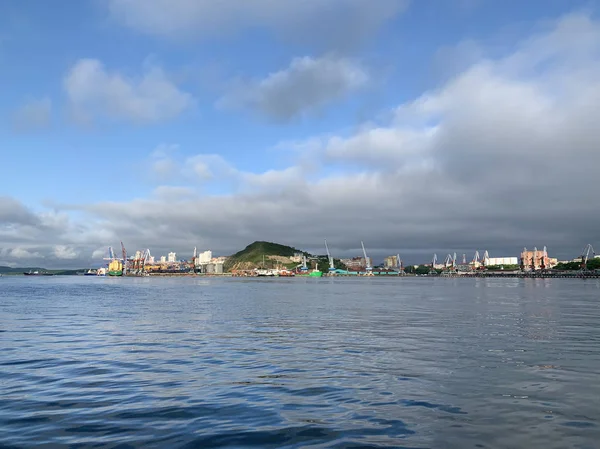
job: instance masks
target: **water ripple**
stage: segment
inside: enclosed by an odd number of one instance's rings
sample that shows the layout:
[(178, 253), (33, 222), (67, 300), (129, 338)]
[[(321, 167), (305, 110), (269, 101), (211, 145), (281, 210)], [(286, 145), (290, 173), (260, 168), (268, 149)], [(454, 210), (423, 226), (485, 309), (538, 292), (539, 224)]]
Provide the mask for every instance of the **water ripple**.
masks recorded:
[(0, 449), (33, 447), (114, 448), (435, 448), (594, 447), (600, 439), (600, 412), (594, 399), (600, 396), (600, 315), (597, 286), (577, 280), (347, 279), (99, 279), (87, 277), (15, 278), (0, 278), (0, 352)]

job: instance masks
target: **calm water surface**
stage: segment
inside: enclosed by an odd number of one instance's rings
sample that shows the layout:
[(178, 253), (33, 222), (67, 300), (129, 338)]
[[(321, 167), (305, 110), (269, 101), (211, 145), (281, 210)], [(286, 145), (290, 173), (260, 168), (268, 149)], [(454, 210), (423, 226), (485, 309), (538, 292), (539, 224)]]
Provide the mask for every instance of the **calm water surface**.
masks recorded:
[(596, 280), (402, 279), (123, 279), (84, 277), (18, 278), (0, 277), (0, 448), (35, 447), (256, 448), (365, 448), (388, 447), (428, 448), (600, 448), (600, 285)]

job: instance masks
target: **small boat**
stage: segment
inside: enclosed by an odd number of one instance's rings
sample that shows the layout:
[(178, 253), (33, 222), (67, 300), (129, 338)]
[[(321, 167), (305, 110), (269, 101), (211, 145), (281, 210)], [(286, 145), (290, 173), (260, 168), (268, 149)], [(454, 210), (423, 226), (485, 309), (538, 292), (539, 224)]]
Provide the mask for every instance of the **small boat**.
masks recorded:
[(23, 272), (23, 275), (30, 276), (35, 276), (40, 275), (39, 271), (33, 271), (32, 273), (31, 269), (29, 272)]
[(85, 276), (97, 276), (98, 274), (97, 270), (93, 270), (91, 269), (84, 273)]

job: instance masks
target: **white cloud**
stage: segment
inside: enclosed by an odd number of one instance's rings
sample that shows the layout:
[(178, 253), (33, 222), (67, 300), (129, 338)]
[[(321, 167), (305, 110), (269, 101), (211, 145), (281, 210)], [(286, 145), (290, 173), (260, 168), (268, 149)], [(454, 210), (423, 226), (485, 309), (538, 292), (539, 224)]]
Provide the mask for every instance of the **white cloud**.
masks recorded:
[(52, 105), (50, 98), (46, 97), (39, 99), (28, 99), (16, 112), (13, 121), (14, 128), (19, 131), (27, 131), (45, 128), (49, 126), (51, 121)]
[(92, 252), (91, 258), (94, 259), (103, 259), (105, 256), (107, 252), (107, 248), (105, 247), (101, 247), (96, 249)]
[(213, 179), (229, 179), (229, 180), (238, 175), (238, 170), (231, 165), (221, 156), (217, 154), (200, 154), (190, 157), (185, 160), (183, 173), (190, 178), (195, 179), (200, 182), (204, 182)]
[(191, 95), (181, 90), (167, 78), (163, 70), (158, 67), (149, 67), (142, 76), (134, 77), (129, 77), (117, 72), (109, 72), (99, 60), (93, 59), (81, 59), (71, 68), (64, 81), (64, 86), (76, 119), (90, 122), (93, 118), (106, 117), (141, 123), (148, 123), (157, 122), (174, 118), (193, 105), (194, 101)]
[(306, 0), (302, 1), (288, 0), (154, 0), (150, 2), (146, 0), (108, 0), (108, 8), (113, 17), (125, 25), (148, 34), (177, 38), (194, 36), (225, 35), (256, 27), (270, 29), (281, 36), (298, 38), (304, 42), (327, 43), (343, 47), (359, 42), (378, 28), (385, 22), (404, 10), (408, 3), (404, 0), (379, 0), (375, 2), (358, 0)]
[(69, 246), (63, 245), (56, 245), (53, 252), (54, 256), (59, 259), (74, 259), (78, 258), (79, 254), (75, 249)]
[(17, 259), (38, 259), (44, 257), (40, 253), (35, 251), (31, 251), (24, 248), (18, 247), (10, 250), (7, 256)]
[(238, 83), (231, 91), (219, 100), (218, 105), (227, 108), (240, 108), (259, 112), (272, 119), (279, 120), (288, 120), (309, 111), (323, 107), (332, 101), (342, 99), (351, 92), (365, 86), (369, 80), (369, 75), (366, 69), (359, 63), (350, 59), (326, 56), (321, 58), (304, 57), (294, 58), (286, 69), (270, 74), (262, 80)]

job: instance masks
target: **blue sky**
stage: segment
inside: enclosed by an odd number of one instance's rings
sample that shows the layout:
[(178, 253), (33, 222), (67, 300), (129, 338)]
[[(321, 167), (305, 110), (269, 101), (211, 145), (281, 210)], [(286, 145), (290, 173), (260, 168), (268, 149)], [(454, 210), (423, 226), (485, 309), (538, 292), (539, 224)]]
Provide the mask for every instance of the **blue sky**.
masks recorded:
[[(266, 0), (212, 2), (185, 0), (4, 1), (0, 1), (1, 164), (0, 193), (5, 203), (0, 212), (0, 262), (12, 264), (45, 259), (46, 264), (85, 263), (98, 249), (123, 239), (136, 246), (183, 250), (198, 245), (226, 252), (257, 239), (279, 240), (307, 248), (317, 248), (326, 236), (339, 254), (354, 252), (363, 232), (347, 223), (376, 226), (383, 221), (400, 224), (380, 231), (371, 241), (376, 254), (402, 250), (417, 258), (433, 249), (474, 251), (484, 245), (512, 256), (522, 245), (544, 245), (531, 240), (538, 232), (519, 211), (531, 211), (535, 196), (511, 204), (514, 191), (491, 192), (487, 198), (470, 198), (469, 171), (498, 170), (482, 183), (529, 173), (511, 154), (508, 141), (501, 145), (506, 154), (496, 156), (495, 142), (476, 134), (486, 123), (459, 123), (461, 102), (488, 110), (498, 105), (476, 103), (495, 99), (484, 89), (527, 83), (523, 95), (546, 93), (537, 106), (550, 108), (553, 86), (579, 99), (565, 75), (596, 70), (598, 1), (384, 0), (378, 3), (356, 0), (294, 2)], [(518, 139), (533, 160), (558, 138), (544, 135), (554, 122), (529, 115), (541, 131)], [(556, 224), (542, 231), (566, 255), (594, 237), (586, 231), (566, 236)], [(520, 130), (509, 110), (529, 111), (519, 100), (507, 106), (509, 113), (495, 122), (514, 127), (498, 131), (502, 138)], [(164, 223), (181, 232), (171, 239), (168, 232), (134, 231), (140, 223)], [(441, 181), (428, 198), (409, 190), (430, 177)], [(485, 218), (495, 230), (486, 236), (461, 231)], [(556, 196), (553, 207), (536, 212), (553, 223), (557, 204), (570, 204), (570, 197)], [(446, 220), (458, 230), (455, 239), (438, 238)], [(571, 108), (569, 118), (588, 110), (574, 100), (555, 107)], [(387, 198), (391, 186), (400, 191), (380, 206), (360, 194)], [(340, 237), (338, 241), (311, 229), (316, 222)], [(444, 195), (453, 212), (431, 211)], [(575, 149), (586, 159), (594, 154), (583, 143)], [(507, 242), (501, 236), (517, 228), (522, 235)], [(469, 99), (468, 82), (483, 93)], [(460, 152), (478, 141), (478, 154)], [(416, 106), (429, 98), (435, 112)], [(418, 212), (411, 202), (416, 200), (431, 207)], [(413, 121), (426, 115), (426, 123), (415, 129)], [(595, 81), (585, 77), (585, 87), (593, 91)], [(546, 186), (533, 183), (532, 194)], [(398, 109), (411, 111), (399, 119)], [(223, 223), (242, 222), (230, 229)], [(474, 118), (482, 116), (467, 108)]]

